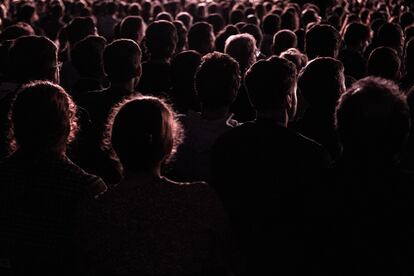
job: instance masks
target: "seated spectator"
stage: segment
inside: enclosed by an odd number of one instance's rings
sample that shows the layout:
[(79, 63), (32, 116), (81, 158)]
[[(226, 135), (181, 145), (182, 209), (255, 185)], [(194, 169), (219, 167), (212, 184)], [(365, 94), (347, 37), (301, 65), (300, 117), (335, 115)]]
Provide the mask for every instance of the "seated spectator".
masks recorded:
[(55, 44), (45, 37), (33, 36), (24, 36), (15, 40), (10, 47), (8, 58), (8, 66), (6, 74), (6, 81), (2, 82), (0, 86), (0, 160), (7, 156), (7, 131), (9, 127), (8, 118), (8, 113), (12, 100), (15, 96), (17, 91), (23, 84), (36, 80), (48, 80), (57, 83), (59, 78), (59, 65), (57, 59), (57, 48)]
[(350, 76), (357, 80), (358, 80), (366, 76), (366, 70), (367, 62), (363, 54), (370, 40), (370, 32), (369, 28), (365, 25), (360, 23), (351, 23), (346, 27), (344, 37), (345, 49), (341, 50), (339, 55), (339, 59), (343, 63), (345, 70), (345, 74)]
[(187, 30), (192, 26), (193, 22), (193, 17), (187, 12), (181, 12), (177, 14), (176, 19), (177, 20), (181, 21), (185, 26)]
[(99, 91), (95, 91), (87, 93), (80, 105), (87, 110), (89, 118), (85, 119), (88, 123), (84, 125), (78, 142), (73, 152), (74, 159), (88, 172), (93, 173), (102, 177), (108, 185), (116, 184), (119, 180), (120, 176), (115, 164), (101, 151), (100, 145), (100, 141), (103, 134), (108, 117), (113, 106), (119, 103), (124, 98), (133, 95), (135, 92), (134, 88), (141, 74), (141, 51), (138, 45), (134, 41), (126, 39), (121, 39), (114, 41), (105, 47), (103, 54), (103, 62), (105, 72), (110, 82), (110, 86)]
[(240, 73), (239, 66), (235, 60), (228, 55), (215, 52), (203, 57), (202, 63), (197, 70), (195, 77), (195, 87), (201, 103), (201, 113), (197, 113), (193, 111), (189, 111), (186, 115), (182, 115), (180, 119), (184, 127), (185, 134), (184, 142), (179, 149), (175, 162), (173, 164), (173, 172), (178, 178), (186, 181), (207, 180), (210, 178), (210, 156), (212, 147), (216, 140), (220, 135), (237, 126), (238, 122), (232, 118), (234, 114), (230, 113), (230, 105), (235, 101), (240, 84)]
[(273, 40), (272, 50), (274, 55), (280, 55), (282, 52), (291, 48), (296, 48), (297, 46), (297, 38), (295, 33), (289, 30), (284, 29), (279, 31), (274, 35)]
[(176, 29), (173, 23), (163, 20), (159, 21), (155, 21), (148, 26), (145, 37), (145, 44), (150, 58), (142, 64), (142, 76), (138, 84), (137, 89), (140, 92), (146, 94), (158, 95), (164, 93), (168, 93), (171, 85), (170, 66), (170, 60), (176, 49), (178, 38)]
[[(242, 124), (219, 137), (212, 151), (212, 176), (214, 187), (222, 199), (228, 213), (246, 264), (246, 275), (254, 274), (284, 272), (298, 271), (303, 251), (302, 237), (300, 233), (303, 228), (302, 213), (300, 197), (303, 190), (302, 181), (310, 182), (315, 172), (329, 165), (326, 151), (318, 144), (287, 128), (288, 120), (294, 116), (296, 105), (296, 70), (294, 64), (285, 59), (274, 57), (268, 60), (260, 60), (248, 70), (245, 76), (245, 86), (258, 116), (255, 121)], [(273, 251), (269, 256), (268, 250)]]
[(215, 50), (219, 52), (224, 52), (225, 44), (226, 40), (231, 36), (234, 35), (239, 34), (238, 28), (232, 25), (227, 25), (222, 31), (217, 34), (215, 41)]
[(103, 51), (106, 45), (106, 39), (99, 36), (89, 36), (77, 43), (75, 45), (71, 51), (71, 61), (79, 76), (80, 77), (71, 89), (70, 92), (75, 102), (79, 104), (86, 93), (92, 91), (101, 90), (105, 86), (107, 86), (106, 78), (104, 73), (102, 57)]
[(130, 39), (134, 41), (139, 44), (140, 44), (144, 36), (145, 32), (145, 24), (141, 16), (127, 16), (121, 21), (120, 26), (120, 38)]
[(202, 55), (212, 52), (214, 49), (214, 42), (215, 38), (212, 25), (208, 23), (204, 22), (198, 22), (191, 27), (188, 32), (188, 50), (194, 50), (198, 52)]
[[(247, 70), (256, 62), (256, 53), (257, 55), (256, 43), (254, 37), (248, 34), (237, 34), (229, 37), (226, 41), (224, 52), (229, 55), (233, 58), (239, 63), (241, 75), (244, 75)], [(231, 109), (235, 115), (235, 119), (243, 122), (247, 121), (254, 120), (255, 116), (255, 112), (253, 109), (244, 86), (241, 86), (240, 90), (234, 103), (232, 104)]]
[(171, 64), (172, 87), (171, 88), (171, 99), (174, 105), (176, 111), (181, 114), (186, 114), (191, 110), (196, 112), (200, 111), (200, 103), (195, 91), (194, 82), (194, 77), (197, 69), (201, 62), (201, 55), (195, 51), (190, 50), (188, 51), (184, 51), (180, 53), (173, 57)]
[(227, 235), (225, 216), (217, 197), (209, 186), (205, 182), (180, 183), (169, 180), (162, 175), (161, 168), (173, 155), (181, 140), (181, 128), (171, 107), (158, 98), (137, 96), (126, 100), (114, 109), (107, 127), (107, 146), (122, 165), (124, 178), (115, 188), (82, 210), (83, 222), (78, 229), (78, 243), (81, 248), (81, 259), (85, 264), (84, 275), (96, 274), (127, 275), (224, 275), (218, 272), (225, 271)]
[(7, 40), (13, 40), (23, 36), (26, 36), (35, 35), (35, 31), (33, 29), (29, 24), (21, 22), (19, 22), (14, 25), (9, 26), (3, 29), (1, 33), (0, 34), (0, 42), (3, 42)]
[(305, 48), (307, 56), (311, 60), (317, 57), (329, 57), (336, 58), (338, 55), (340, 43), (340, 38), (339, 33), (336, 29), (329, 25), (325, 24), (316, 24), (309, 29), (306, 33), (305, 38)]
[(276, 33), (280, 30), (280, 18), (278, 15), (270, 13), (264, 17), (262, 24), (263, 34), (263, 39), (260, 50), (263, 55), (267, 57), (271, 56), (272, 54), (272, 48), (273, 38)]
[(15, 151), (0, 163), (0, 200), (1, 204), (0, 213), (0, 251), (10, 264), (12, 275), (42, 274), (47, 275), (73, 275), (76, 256), (73, 245), (73, 230), (76, 223), (76, 212), (81, 204), (106, 190), (106, 186), (100, 178), (86, 173), (66, 157), (65, 153), (67, 145), (74, 139), (77, 130), (76, 113), (76, 107), (69, 96), (60, 86), (44, 81), (38, 81), (23, 86), (19, 91), (15, 99), (10, 113), (11, 127), (10, 131), (11, 139), (9, 146)]
[(331, 170), (326, 181), (320, 182), (322, 190), (317, 190), (313, 199), (320, 208), (315, 214), (313, 227), (315, 241), (314, 246), (315, 251), (323, 253), (320, 260), (312, 263), (319, 263), (324, 275), (334, 275), (338, 273), (349, 275), (356, 274), (391, 274), (397, 271), (403, 274), (413, 270), (411, 230), (413, 226), (411, 218), (412, 210), (412, 175), (401, 171), (396, 167), (410, 128), (409, 108), (403, 95), (395, 84), (388, 80), (369, 77), (356, 82), (341, 98), (336, 111), (337, 130), (343, 147), (343, 155), (335, 168)]
[(323, 145), (329, 152), (333, 159), (339, 158), (340, 152), (340, 147), (335, 130), (334, 117), (336, 103), (340, 96), (345, 90), (345, 85), (344, 68), (341, 62), (332, 58), (325, 58), (317, 58), (308, 63), (304, 69), (300, 72), (298, 80), (298, 86), (301, 95), (306, 102), (307, 106), (306, 110), (301, 119), (296, 124), (295, 129), (299, 132)]
[(242, 33), (246, 33), (252, 35), (255, 39), (256, 43), (256, 47), (258, 54), (256, 55), (258, 59), (262, 59), (265, 58), (260, 52), (262, 40), (263, 40), (263, 35), (261, 30), (260, 27), (254, 24), (246, 24), (241, 30), (240, 32)]
[(400, 59), (397, 53), (394, 49), (387, 47), (378, 47), (373, 51), (369, 57), (367, 67), (367, 71), (368, 75), (380, 77), (395, 81), (398, 81), (400, 77)]

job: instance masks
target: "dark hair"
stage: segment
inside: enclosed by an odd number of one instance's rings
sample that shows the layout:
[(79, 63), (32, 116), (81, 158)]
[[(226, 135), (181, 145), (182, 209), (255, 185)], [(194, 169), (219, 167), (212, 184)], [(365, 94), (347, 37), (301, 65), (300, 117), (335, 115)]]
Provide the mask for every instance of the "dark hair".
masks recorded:
[(274, 35), (272, 49), (273, 47), (273, 52), (275, 55), (279, 55), (284, 51), (291, 48), (296, 48), (298, 43), (296, 35), (293, 31), (285, 29), (279, 31)]
[(195, 77), (195, 87), (201, 103), (208, 108), (216, 108), (224, 106), (228, 106), (235, 100), (240, 84), (241, 77), (240, 76), (240, 71), (238, 63), (231, 57), (229, 55), (217, 52), (213, 52), (204, 56), (200, 65), (197, 70)]
[(119, 160), (122, 165), (123, 169), (135, 172), (144, 172), (151, 171), (159, 165), (168, 161), (174, 154), (182, 139), (182, 128), (173, 109), (163, 100), (159, 98), (146, 96), (135, 96), (125, 100), (113, 108), (108, 120), (105, 137), (103, 141), (103, 145), (104, 149), (111, 152), (115, 158)]
[(132, 39), (138, 43), (141, 41), (144, 35), (144, 24), (145, 24), (141, 16), (127, 16), (121, 21), (120, 26), (120, 38)]
[(405, 57), (404, 59), (406, 72), (409, 73), (410, 73), (410, 75), (414, 74), (414, 37), (407, 42), (405, 50)]
[(122, 82), (127, 81), (137, 76), (137, 70), (140, 65), (141, 57), (141, 51), (137, 43), (132, 40), (128, 39), (118, 39), (106, 46), (104, 50), (103, 55), (104, 70), (111, 82)]
[(340, 42), (340, 38), (339, 33), (336, 29), (329, 25), (325, 24), (316, 24), (309, 29), (306, 33), (305, 38), (305, 48), (307, 56), (310, 60), (315, 58), (319, 56), (322, 57), (331, 57), (336, 58), (338, 51)]
[(319, 57), (309, 62), (301, 71), (298, 78), (298, 87), (301, 93), (309, 104), (312, 106), (316, 106), (319, 108), (332, 108), (332, 112), (334, 110), (336, 103), (340, 96), (345, 91), (344, 82), (344, 67), (341, 62), (335, 59), (327, 57)]
[(263, 39), (263, 35), (262, 32), (258, 26), (253, 24), (247, 24), (241, 28), (240, 32), (243, 33), (247, 33), (251, 35), (255, 38), (256, 42), (256, 47), (260, 49), (261, 44)]
[(28, 24), (23, 22), (19, 22), (15, 24), (7, 27), (0, 33), (0, 42), (3, 42), (7, 40), (11, 40), (19, 38), (19, 37), (32, 35), (36, 34), (32, 27)]
[(378, 47), (371, 53), (368, 60), (367, 67), (368, 75), (376, 76), (392, 80), (396, 80), (399, 76), (400, 65), (401, 61), (397, 53), (394, 49), (387, 47)]
[(391, 81), (379, 78), (372, 77), (368, 77), (356, 82), (347, 92), (343, 94), (338, 103), (336, 113), (336, 125), (339, 136), (345, 150), (353, 152), (355, 154), (367, 153), (372, 154), (385, 154), (385, 157), (392, 158), (401, 150), (409, 131), (410, 125), (410, 120), (409, 109), (405, 97), (400, 91), (396, 84)]
[(65, 27), (65, 31), (67, 36), (68, 42), (72, 45), (86, 37), (90, 35), (94, 35), (96, 33), (96, 29), (95, 24), (92, 18), (90, 17), (76, 17)]
[(42, 80), (59, 81), (56, 79), (57, 61), (57, 47), (50, 39), (40, 36), (24, 36), (15, 40), (9, 51), (9, 75), (14, 80), (22, 83), (34, 80)]
[(243, 75), (245, 71), (250, 68), (251, 65), (256, 62), (256, 42), (253, 36), (249, 34), (238, 34), (229, 37), (226, 41), (225, 46), (225, 53), (229, 55), (233, 58), (238, 62), (240, 67), (240, 71), (241, 71)]
[(403, 39), (403, 32), (401, 28), (398, 24), (392, 23), (385, 23), (379, 28), (378, 33), (378, 40), (379, 46), (384, 46), (392, 48), (398, 52), (398, 53), (402, 53)]
[(193, 17), (187, 12), (181, 12), (177, 14), (176, 19), (177, 20), (182, 21), (185, 26), (188, 30), (192, 25)]
[(25, 85), (19, 90), (11, 106), (9, 116), (11, 128), (10, 133), (10, 142), (11, 150), (15, 146), (24, 150), (32, 151), (55, 150), (63, 150), (64, 146), (74, 140), (77, 130), (76, 106), (69, 95), (59, 86), (50, 82), (44, 81), (37, 81)]
[(246, 73), (244, 80), (247, 91), (252, 104), (255, 110), (260, 111), (267, 111), (282, 108), (285, 103), (286, 96), (291, 94), (296, 83), (296, 66), (291, 62), (286, 59), (277, 57), (273, 57), (266, 60), (261, 60), (254, 64)]
[(96, 36), (89, 36), (77, 43), (75, 45), (71, 51), (71, 61), (73, 65), (78, 72), (80, 76), (90, 76), (96, 74), (101, 74), (103, 71), (103, 63), (102, 59), (103, 51), (105, 47), (106, 43), (106, 39), (104, 37)]
[(188, 41), (188, 49), (197, 51), (203, 55), (213, 51), (214, 40), (213, 29), (210, 23), (203, 22), (198, 22), (192, 26), (189, 30), (187, 35)]
[(344, 40), (345, 44), (349, 47), (356, 47), (360, 45), (361, 43), (369, 41), (370, 36), (370, 32), (369, 28), (365, 25), (361, 23), (351, 23), (346, 27), (344, 36)]
[(273, 36), (276, 32), (280, 30), (280, 18), (278, 15), (274, 14), (269, 14), (265, 16), (263, 20), (263, 33), (266, 34), (271, 35)]
[(162, 59), (171, 57), (175, 51), (177, 43), (178, 38), (176, 29), (173, 23), (165, 20), (161, 20), (153, 22), (149, 25), (146, 31), (145, 38), (145, 43), (150, 55), (151, 59)]
[(225, 22), (221, 14), (217, 13), (212, 13), (214, 14), (210, 14), (207, 18), (206, 21), (212, 25), (215, 34), (222, 30), (225, 26)]
[(233, 25), (227, 25), (223, 30), (219, 32), (220, 33), (216, 36), (215, 43), (215, 50), (219, 52), (224, 52), (225, 44), (226, 40), (232, 35), (235, 35), (239, 33), (238, 28)]

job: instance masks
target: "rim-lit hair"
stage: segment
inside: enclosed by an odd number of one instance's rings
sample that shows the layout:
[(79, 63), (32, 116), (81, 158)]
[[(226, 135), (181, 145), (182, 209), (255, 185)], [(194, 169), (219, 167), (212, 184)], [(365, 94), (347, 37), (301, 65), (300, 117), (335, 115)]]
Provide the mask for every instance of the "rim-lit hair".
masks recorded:
[(148, 172), (154, 169), (158, 166), (168, 163), (174, 155), (183, 138), (183, 130), (172, 107), (162, 99), (156, 97), (139, 95), (127, 98), (113, 108), (108, 120), (102, 144), (103, 149), (109, 153), (111, 157), (120, 163), (122, 169), (135, 172)]
[(46, 81), (36, 81), (25, 85), (19, 90), (11, 106), (9, 114), (9, 122), (10, 126), (9, 133), (9, 147), (10, 153), (19, 148), (30, 151), (46, 151), (50, 150), (59, 151), (64, 151), (66, 145), (70, 143), (75, 139), (78, 130), (77, 115), (77, 109), (75, 104), (69, 95), (63, 88), (56, 84)]

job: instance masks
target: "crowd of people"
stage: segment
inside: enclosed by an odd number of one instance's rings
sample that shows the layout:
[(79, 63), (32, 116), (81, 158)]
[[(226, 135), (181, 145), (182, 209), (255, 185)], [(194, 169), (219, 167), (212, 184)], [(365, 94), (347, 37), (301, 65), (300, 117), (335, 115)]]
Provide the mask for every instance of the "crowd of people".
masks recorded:
[(91, 0), (1, 0), (0, 5), (0, 275), (7, 275), (215, 276), (286, 275), (412, 275), (414, 271), (414, 131), (410, 123), (414, 114), (414, 4), (403, 0), (213, 0), (209, 1)]

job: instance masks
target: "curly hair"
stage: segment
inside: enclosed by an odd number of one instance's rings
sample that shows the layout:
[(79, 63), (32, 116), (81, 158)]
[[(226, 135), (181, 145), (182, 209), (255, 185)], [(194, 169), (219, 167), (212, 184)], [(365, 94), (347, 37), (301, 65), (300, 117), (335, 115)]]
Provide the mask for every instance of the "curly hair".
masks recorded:
[(67, 92), (60, 86), (48, 81), (36, 81), (25, 85), (19, 90), (11, 105), (9, 113), (9, 149), (10, 153), (19, 148), (30, 151), (55, 150), (64, 150), (66, 145), (72, 142), (75, 138), (78, 130), (77, 107)]
[(137, 172), (147, 172), (167, 163), (171, 160), (183, 139), (183, 130), (181, 125), (177, 118), (177, 115), (169, 104), (163, 99), (151, 96), (135, 95), (125, 99), (113, 108), (107, 122), (106, 129), (101, 144), (103, 150), (110, 154), (112, 158), (120, 163), (122, 170), (127, 170)]

